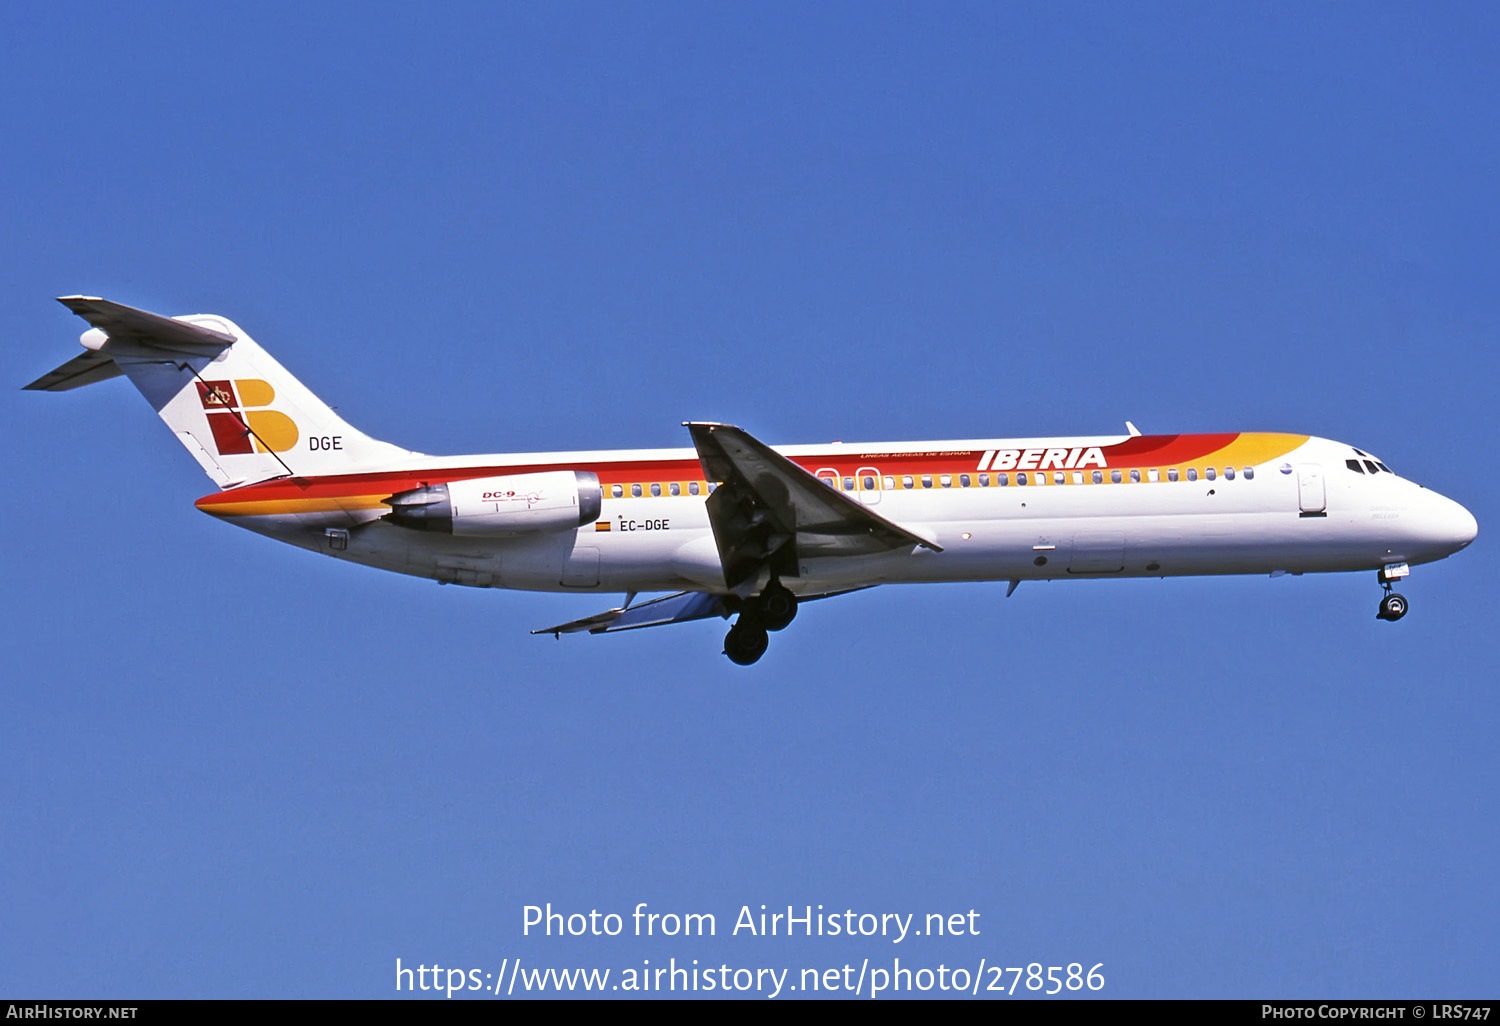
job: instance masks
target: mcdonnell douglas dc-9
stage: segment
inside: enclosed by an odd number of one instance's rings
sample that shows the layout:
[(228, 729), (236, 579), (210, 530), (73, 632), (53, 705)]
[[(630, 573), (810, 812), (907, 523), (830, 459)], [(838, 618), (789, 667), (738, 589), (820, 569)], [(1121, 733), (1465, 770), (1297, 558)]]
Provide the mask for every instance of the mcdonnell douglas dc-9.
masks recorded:
[(723, 652), (738, 665), (755, 663), (804, 602), (887, 583), (1007, 581), (1010, 595), (1023, 580), (1374, 571), (1384, 591), (1377, 617), (1399, 621), (1409, 605), (1392, 587), (1411, 567), (1459, 552), (1477, 536), (1476, 520), (1463, 506), (1399, 476), (1376, 456), (1344, 443), (1284, 432), (1144, 435), (1127, 423), (1128, 435), (771, 447), (730, 424), (687, 423), (692, 449), (617, 450), (443, 457), (419, 454), (366, 436), (346, 423), (233, 323), (215, 315), (165, 317), (96, 298), (74, 296), (59, 300), (92, 326), (80, 336), (85, 352), (25, 387), (60, 392), (123, 374), (143, 394), (220, 490), (197, 500), (198, 509), (239, 526), (329, 556), (451, 584), (541, 591), (626, 593), (622, 606), (532, 633), (610, 632), (714, 617), (733, 618)]

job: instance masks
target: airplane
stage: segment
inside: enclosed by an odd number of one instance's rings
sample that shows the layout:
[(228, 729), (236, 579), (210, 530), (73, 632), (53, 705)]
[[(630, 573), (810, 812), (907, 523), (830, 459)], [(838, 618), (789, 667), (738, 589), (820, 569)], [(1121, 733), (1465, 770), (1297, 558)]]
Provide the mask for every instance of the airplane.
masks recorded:
[(367, 436), (345, 422), (229, 319), (211, 314), (166, 317), (97, 298), (71, 295), (58, 300), (91, 326), (80, 337), (85, 352), (24, 387), (62, 392), (124, 374), (144, 396), (220, 490), (196, 500), (198, 509), (238, 526), (328, 556), (449, 584), (555, 592), (624, 592), (624, 604), (532, 634), (607, 633), (717, 617), (732, 620), (723, 653), (740, 665), (754, 664), (804, 603), (888, 583), (1006, 581), (1008, 598), (1023, 581), (1232, 574), (1292, 574), (1374, 570), (1383, 589), (1376, 617), (1391, 622), (1405, 617), (1409, 602), (1392, 588), (1415, 565), (1439, 560), (1466, 547), (1477, 536), (1477, 521), (1462, 505), (1397, 475), (1379, 458), (1345, 443), (1299, 434), (1248, 432), (1146, 436), (1128, 422), (1126, 435), (772, 447), (727, 423), (686, 422), (692, 449), (614, 450), (444, 457), (424, 455)]

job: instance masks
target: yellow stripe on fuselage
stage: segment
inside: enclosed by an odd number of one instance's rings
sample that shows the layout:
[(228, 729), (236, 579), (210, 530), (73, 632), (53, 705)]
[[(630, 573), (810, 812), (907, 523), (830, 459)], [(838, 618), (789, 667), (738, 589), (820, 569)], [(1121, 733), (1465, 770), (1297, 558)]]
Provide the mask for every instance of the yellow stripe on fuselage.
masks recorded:
[(1213, 461), (1235, 466), (1257, 466), (1285, 455), (1309, 441), (1309, 436), (1303, 435), (1279, 433), (1252, 432), (1242, 434), (1227, 446), (1197, 462), (1202, 463)]

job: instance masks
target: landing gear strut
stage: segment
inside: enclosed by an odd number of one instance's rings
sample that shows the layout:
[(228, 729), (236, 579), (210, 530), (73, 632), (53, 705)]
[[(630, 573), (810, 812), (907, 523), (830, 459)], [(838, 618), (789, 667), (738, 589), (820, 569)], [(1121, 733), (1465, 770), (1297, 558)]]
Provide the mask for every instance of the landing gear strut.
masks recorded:
[(738, 665), (751, 665), (763, 656), (768, 646), (768, 631), (779, 631), (789, 625), (796, 616), (798, 605), (797, 596), (774, 579), (761, 594), (746, 601), (734, 625), (725, 637), (724, 654)]
[(1389, 565), (1379, 570), (1378, 577), (1383, 587), (1385, 594), (1380, 603), (1377, 619), (1395, 622), (1405, 616), (1409, 607), (1407, 599), (1402, 595), (1393, 591), (1392, 585), (1394, 581), (1406, 576), (1409, 572), (1406, 563)]

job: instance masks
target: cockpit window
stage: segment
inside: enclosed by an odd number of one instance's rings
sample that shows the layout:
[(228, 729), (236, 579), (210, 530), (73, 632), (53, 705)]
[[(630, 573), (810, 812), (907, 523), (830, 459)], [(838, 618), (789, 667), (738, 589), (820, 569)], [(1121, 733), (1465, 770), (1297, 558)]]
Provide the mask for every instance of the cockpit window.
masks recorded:
[(1375, 474), (1379, 472), (1379, 468), (1374, 461), (1367, 459), (1363, 461), (1365, 467), (1371, 475)]
[(1384, 464), (1385, 463), (1379, 461), (1375, 461), (1377, 466), (1383, 471), (1394, 474), (1394, 471), (1391, 471), (1389, 467)]
[(1352, 471), (1363, 475), (1364, 471), (1359, 460), (1353, 459), (1349, 459), (1345, 461), (1346, 463), (1346, 467)]

